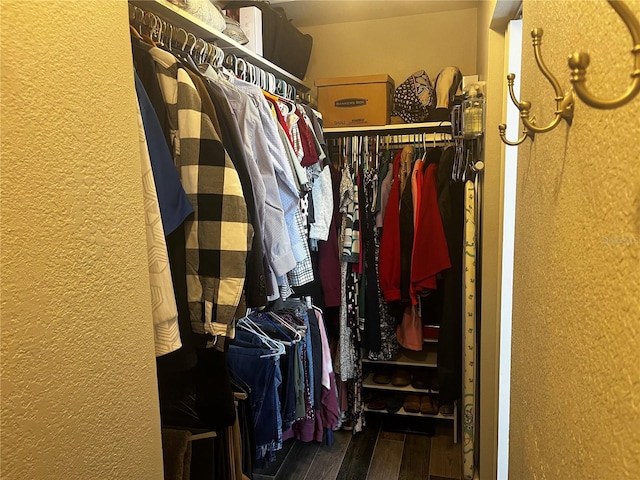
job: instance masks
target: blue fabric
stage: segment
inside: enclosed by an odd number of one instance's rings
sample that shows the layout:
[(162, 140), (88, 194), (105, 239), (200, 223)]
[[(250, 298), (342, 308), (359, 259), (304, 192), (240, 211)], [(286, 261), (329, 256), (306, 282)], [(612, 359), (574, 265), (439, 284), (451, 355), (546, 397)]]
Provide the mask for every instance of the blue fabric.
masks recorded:
[(270, 267), (276, 275), (283, 275), (295, 267), (296, 263), (286, 224), (286, 213), (283, 209), (278, 178), (276, 174), (275, 163), (270, 152), (259, 111), (255, 103), (244, 93), (233, 87), (220, 83), (220, 88), (225, 96), (237, 120), (243, 138), (247, 160), (257, 164), (257, 172), (253, 170), (249, 173), (258, 173), (264, 187), (255, 191), (258, 213), (263, 231), (264, 250)]
[(311, 331), (309, 320), (307, 313), (303, 313), (305, 314), (300, 314), (300, 318), (302, 318), (307, 328), (305, 337), (307, 364), (308, 362), (309, 382), (310, 398), (312, 406), (314, 403), (315, 394), (314, 387), (314, 365), (312, 352), (313, 352), (312, 346)]
[(171, 154), (165, 140), (161, 126), (151, 102), (138, 76), (135, 72), (135, 85), (148, 147), (165, 237), (175, 231), (194, 210), (183, 188)]
[(257, 451), (257, 458), (281, 448), (282, 438), (280, 407), (278, 388), (282, 380), (279, 364), (278, 357), (260, 358), (260, 356), (271, 353), (268, 349), (260, 348), (260, 340), (251, 334), (237, 329), (235, 341), (229, 347), (227, 357), (230, 370), (233, 376), (239, 378), (251, 388), (250, 398), (254, 419), (255, 440)]

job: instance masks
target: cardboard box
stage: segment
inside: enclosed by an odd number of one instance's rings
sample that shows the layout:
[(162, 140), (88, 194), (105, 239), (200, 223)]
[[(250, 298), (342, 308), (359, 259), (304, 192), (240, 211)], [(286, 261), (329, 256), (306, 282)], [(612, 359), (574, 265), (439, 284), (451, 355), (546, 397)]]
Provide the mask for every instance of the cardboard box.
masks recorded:
[(324, 79), (320, 79), (315, 82), (318, 92), (318, 109), (323, 114), (324, 127), (338, 127), (376, 125), (385, 125), (389, 123), (390, 115), (392, 108), (393, 94), (395, 89), (393, 80), (388, 74), (354, 77), (347, 77)]
[(263, 55), (263, 35), (262, 12), (258, 7), (251, 6), (239, 8), (239, 22), (241, 28), (247, 37), (249, 42), (244, 46), (253, 52), (261, 56)]

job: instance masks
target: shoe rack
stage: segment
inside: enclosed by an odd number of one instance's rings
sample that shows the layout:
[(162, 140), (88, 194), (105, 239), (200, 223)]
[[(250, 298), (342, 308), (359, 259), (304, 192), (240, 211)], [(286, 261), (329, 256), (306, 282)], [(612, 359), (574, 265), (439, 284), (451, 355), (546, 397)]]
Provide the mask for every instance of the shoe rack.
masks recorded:
[[(406, 385), (393, 385), (392, 380), (394, 370), (405, 369), (411, 372), (412, 376), (427, 373), (431, 379), (437, 378), (437, 340), (425, 338), (422, 351), (412, 351), (402, 348), (394, 358), (389, 360), (370, 360), (366, 358), (362, 358), (363, 368), (369, 370), (362, 383), (365, 394), (377, 392), (390, 395), (394, 393), (402, 395), (418, 395), (422, 398), (437, 398), (439, 392), (430, 381), (426, 388), (417, 388), (410, 383)], [(452, 414), (434, 413), (426, 413), (407, 411), (404, 404), (395, 412), (390, 412), (385, 409), (373, 409), (366, 405), (365, 412), (426, 418), (431, 418), (452, 422), (454, 443), (457, 443), (458, 427), (458, 421), (457, 402), (454, 402)], [(386, 368), (390, 368), (389, 383), (380, 383), (374, 381), (375, 374)]]

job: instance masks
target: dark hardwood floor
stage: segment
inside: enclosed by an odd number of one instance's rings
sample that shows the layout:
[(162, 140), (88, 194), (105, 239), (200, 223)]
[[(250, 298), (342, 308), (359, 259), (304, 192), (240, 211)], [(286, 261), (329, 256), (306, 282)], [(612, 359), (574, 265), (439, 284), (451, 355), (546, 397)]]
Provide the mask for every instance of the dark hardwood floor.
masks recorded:
[(415, 430), (416, 425), (404, 424), (397, 417), (369, 415), (364, 431), (354, 436), (351, 432), (342, 430), (334, 433), (334, 442), (331, 448), (315, 442), (307, 443), (296, 441), (287, 441), (278, 456), (278, 460), (263, 469), (255, 469), (254, 480), (452, 480), (461, 479), (461, 443), (454, 444), (451, 422), (431, 423), (421, 429), (427, 434), (407, 433)]

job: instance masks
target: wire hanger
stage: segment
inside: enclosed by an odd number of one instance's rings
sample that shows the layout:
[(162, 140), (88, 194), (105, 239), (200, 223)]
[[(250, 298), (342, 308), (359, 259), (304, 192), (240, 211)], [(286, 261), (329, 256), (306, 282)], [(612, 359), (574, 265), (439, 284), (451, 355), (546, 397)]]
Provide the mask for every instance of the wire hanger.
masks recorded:
[(248, 315), (238, 320), (237, 327), (256, 335), (256, 337), (260, 339), (265, 346), (273, 352), (273, 353), (261, 355), (260, 358), (266, 358), (275, 356), (279, 356), (285, 353), (286, 351), (283, 343), (273, 339), (266, 334)]
[(295, 338), (293, 340), (294, 343), (297, 343), (302, 340), (302, 336), (298, 330), (286, 321), (273, 311), (268, 311), (270, 312), (265, 312), (267, 316), (271, 318), (276, 321), (292, 333), (293, 333)]

